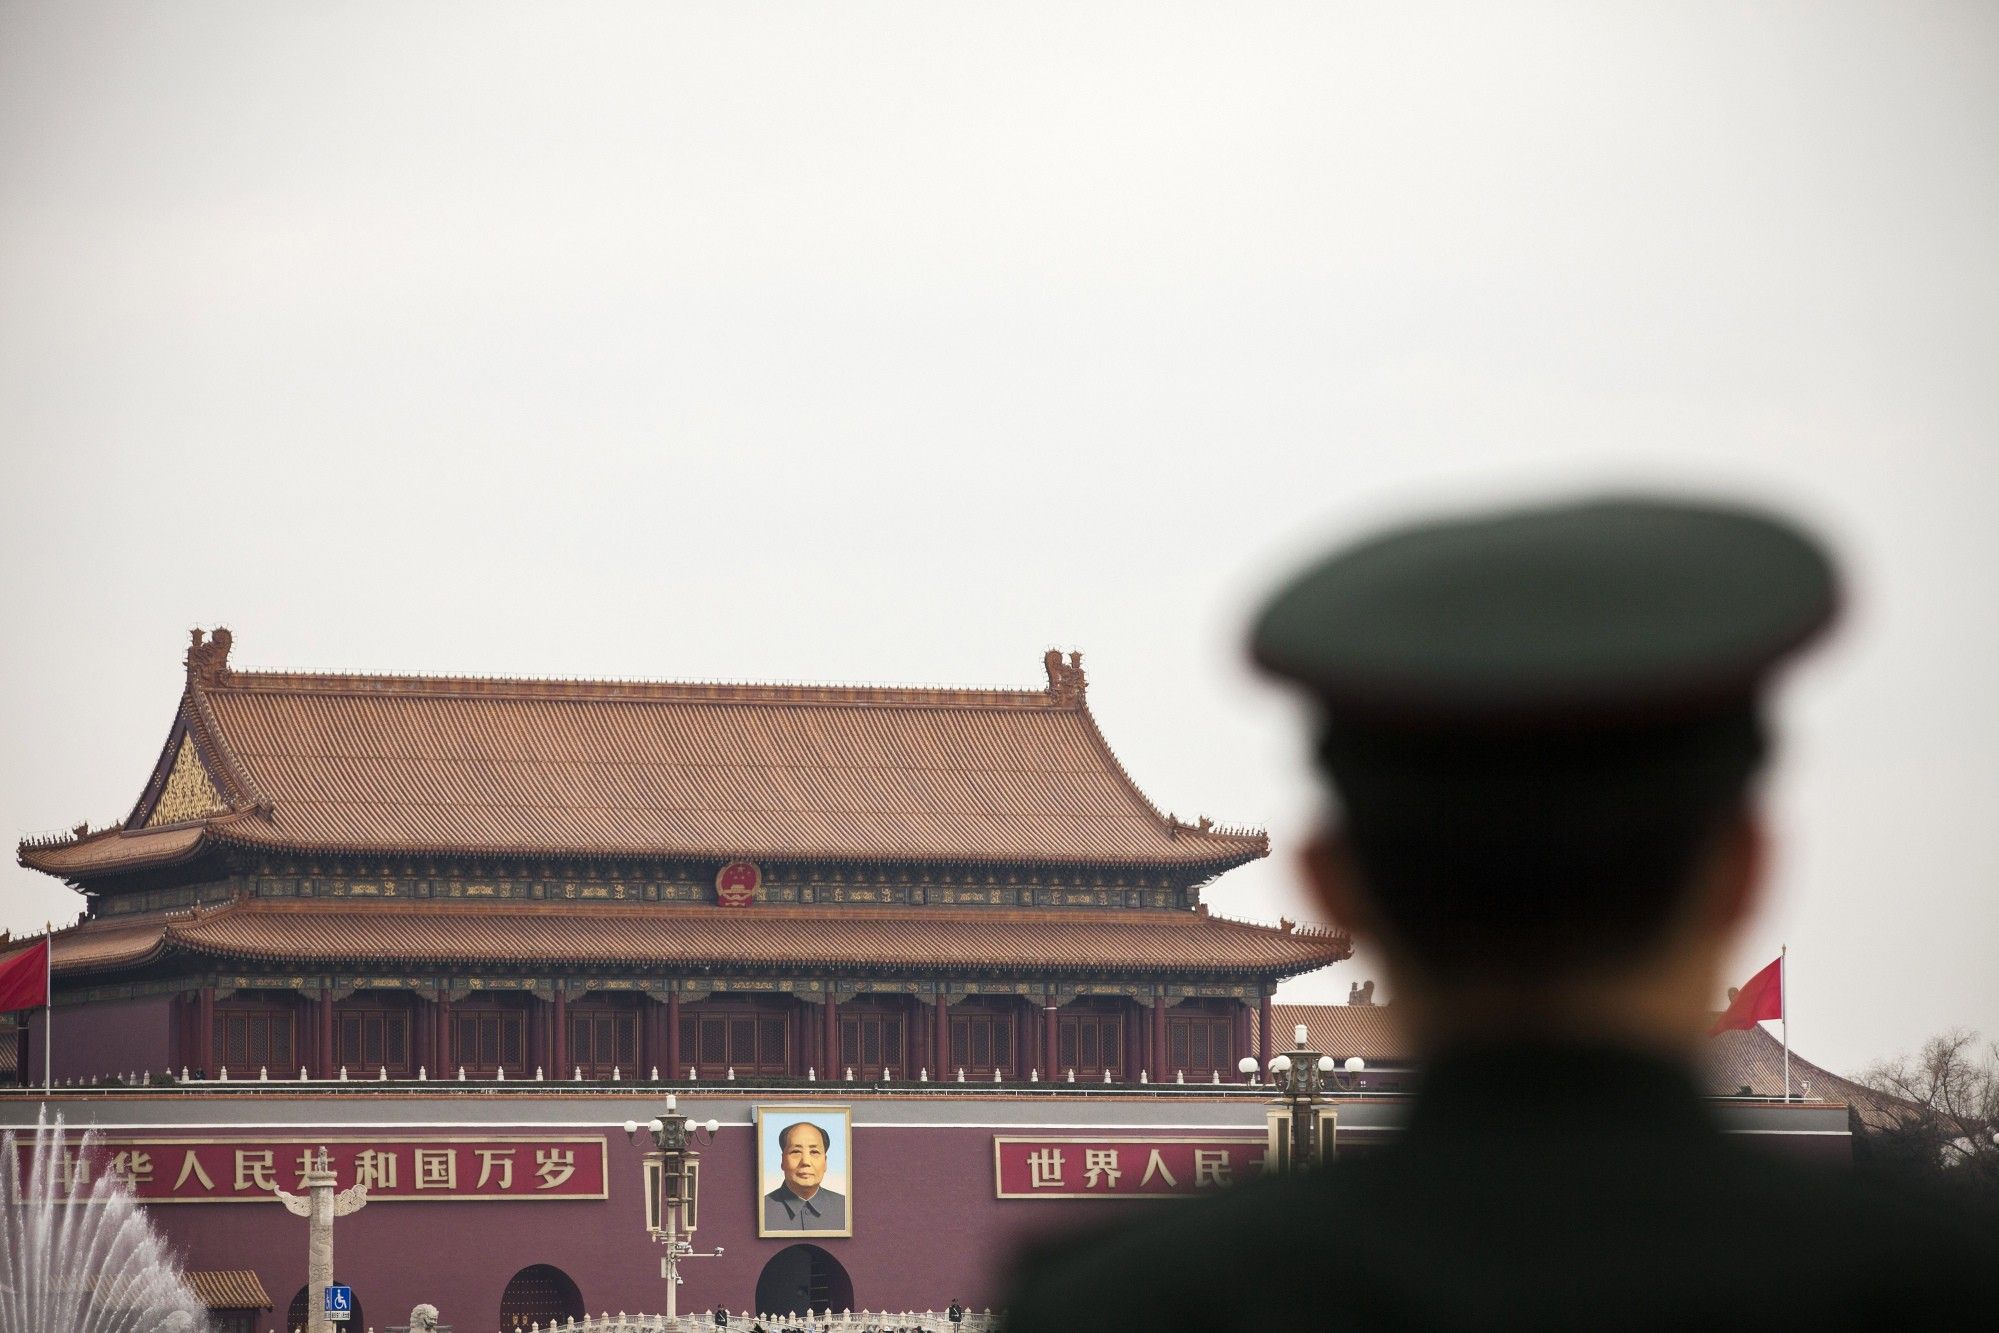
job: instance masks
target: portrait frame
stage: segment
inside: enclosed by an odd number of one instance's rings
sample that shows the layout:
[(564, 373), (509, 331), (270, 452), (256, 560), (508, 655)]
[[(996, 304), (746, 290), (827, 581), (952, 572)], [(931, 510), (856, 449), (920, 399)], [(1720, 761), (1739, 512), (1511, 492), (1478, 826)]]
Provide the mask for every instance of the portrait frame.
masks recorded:
[[(757, 1106), (755, 1112), (757, 1130), (756, 1211), (759, 1238), (844, 1238), (853, 1236), (855, 1174), (851, 1109), (848, 1105), (784, 1103)], [(788, 1222), (797, 1207), (794, 1194), (789, 1202), (776, 1197), (781, 1189), (789, 1192), (782, 1141), (787, 1130), (803, 1121), (817, 1128), (826, 1139), (824, 1174), (814, 1197), (823, 1206), (828, 1195), (839, 1200), (838, 1226), (806, 1227)]]

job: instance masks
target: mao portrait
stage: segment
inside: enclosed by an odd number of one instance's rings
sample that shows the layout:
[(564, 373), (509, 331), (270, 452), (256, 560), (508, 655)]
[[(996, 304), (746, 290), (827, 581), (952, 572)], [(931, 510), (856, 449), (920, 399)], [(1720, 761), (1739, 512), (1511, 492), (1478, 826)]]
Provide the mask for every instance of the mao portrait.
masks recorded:
[(802, 1236), (841, 1237), (852, 1235), (851, 1201), (852, 1184), (850, 1111), (847, 1107), (793, 1106), (758, 1107), (760, 1237)]

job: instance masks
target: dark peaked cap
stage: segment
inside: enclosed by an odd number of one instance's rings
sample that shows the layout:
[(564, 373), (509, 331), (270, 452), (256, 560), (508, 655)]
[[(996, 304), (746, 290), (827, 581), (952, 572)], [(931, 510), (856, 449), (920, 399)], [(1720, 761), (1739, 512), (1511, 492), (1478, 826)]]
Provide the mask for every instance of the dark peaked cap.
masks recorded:
[(1609, 498), (1407, 526), (1348, 548), (1306, 570), (1278, 593), (1259, 619), (1252, 646), (1262, 664), (1312, 690), (1326, 710), (1317, 756), (1339, 797), (1346, 839), (1391, 929), (1439, 975), (1577, 964), (1641, 946), (1662, 928), (1694, 855), (1745, 791), (1767, 753), (1759, 689), (1779, 661), (1827, 625), (1835, 605), (1833, 566), (1815, 541), (1782, 520), (1740, 508), (1637, 498)]
[(1721, 710), (1752, 696), (1777, 663), (1828, 626), (1836, 603), (1836, 572), (1818, 541), (1772, 514), (1722, 504), (1632, 497), (1612, 497), (1413, 524), (1346, 547), (1306, 569), (1274, 595), (1256, 622), (1251, 649), (1261, 665), (1308, 688), (1330, 713), (1393, 728), (1580, 727), (1661, 720)]

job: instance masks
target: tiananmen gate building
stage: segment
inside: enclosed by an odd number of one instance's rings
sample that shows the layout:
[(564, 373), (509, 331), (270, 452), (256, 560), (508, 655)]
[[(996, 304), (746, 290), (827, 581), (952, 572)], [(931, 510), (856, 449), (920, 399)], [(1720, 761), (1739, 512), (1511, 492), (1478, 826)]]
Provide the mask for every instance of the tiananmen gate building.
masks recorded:
[[(1080, 655), (1046, 654), (1044, 687), (1014, 690), (556, 681), (237, 671), (221, 629), (193, 634), (182, 697), (130, 816), (114, 827), (22, 842), (18, 859), (90, 895), (84, 919), (53, 937), (54, 1111), (90, 1128), (240, 1330), (291, 1328), (305, 1298), (305, 1234), (274, 1200), (319, 1148), (372, 1199), (336, 1231), (336, 1272), (365, 1312), (352, 1327), (387, 1326), (426, 1300), (463, 1333), (600, 1311), (661, 1309), (659, 1270), (644, 1231), (641, 1151), (617, 1127), (652, 1116), (667, 1093), (723, 1126), (702, 1159), (701, 1240), (728, 1253), (689, 1267), (681, 1307), (924, 1309), (994, 1302), (1004, 1256), (1029, 1235), (1229, 1184), (1262, 1166), (1265, 1096), (1232, 1071), (1246, 1053), (1267, 1061), (1294, 1017), (1355, 1046), (1392, 1047), (1380, 1014), (1272, 1013), (1278, 983), (1348, 957), (1343, 934), (1222, 919), (1201, 904), (1202, 886), (1269, 851), (1264, 833), (1161, 813), (1126, 773), (1091, 716)], [(759, 1124), (791, 1111), (842, 1124), (843, 1231), (774, 1231)], [(1742, 1099), (1733, 1127), (1844, 1152), (1845, 1107)], [(1342, 1150), (1395, 1132), (1401, 1079), (1393, 1060), (1340, 1108)], [(22, 1084), (40, 1082), (42, 1025), (21, 1030), (14, 1060)], [(33, 1126), (38, 1088), (0, 1100), (8, 1127)]]
[(603, 683), (242, 672), (229, 668), (230, 632), (193, 636), (183, 698), (142, 796), (122, 826), (22, 846), (19, 859), (92, 895), (87, 919), (56, 938), (54, 972), (68, 1032), (55, 1051), (59, 1078), (167, 1068), (370, 1076), (545, 1074), (797, 1079), (852, 1069), (860, 1079), (964, 1069), (969, 1077), (1151, 1080), (1232, 1070), (1278, 981), (1347, 956), (1343, 936), (1220, 920), (1200, 907), (1200, 885), (1268, 851), (1263, 833), (1181, 821), (1157, 811), (1125, 773), (1090, 715), (1079, 657), (1046, 656), (1047, 688), (1019, 691)]

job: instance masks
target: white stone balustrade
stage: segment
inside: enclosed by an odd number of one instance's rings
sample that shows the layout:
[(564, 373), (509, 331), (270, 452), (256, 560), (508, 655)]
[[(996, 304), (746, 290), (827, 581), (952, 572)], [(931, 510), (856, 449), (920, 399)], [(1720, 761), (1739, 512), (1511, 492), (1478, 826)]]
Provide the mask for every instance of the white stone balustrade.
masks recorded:
[[(781, 1333), (789, 1328), (819, 1333), (830, 1327), (836, 1333), (862, 1333), (866, 1330), (924, 1329), (929, 1333), (1000, 1333), (1001, 1319), (991, 1311), (966, 1311), (962, 1323), (952, 1324), (943, 1310), (889, 1312), (864, 1310), (814, 1315), (730, 1312), (728, 1333), (746, 1333), (760, 1323), (767, 1333)], [(714, 1333), (713, 1311), (703, 1310), (670, 1320), (662, 1315), (628, 1314), (622, 1312), (528, 1326), (527, 1333)], [(499, 1333), (520, 1333), (510, 1328)]]

